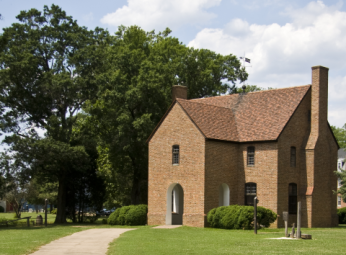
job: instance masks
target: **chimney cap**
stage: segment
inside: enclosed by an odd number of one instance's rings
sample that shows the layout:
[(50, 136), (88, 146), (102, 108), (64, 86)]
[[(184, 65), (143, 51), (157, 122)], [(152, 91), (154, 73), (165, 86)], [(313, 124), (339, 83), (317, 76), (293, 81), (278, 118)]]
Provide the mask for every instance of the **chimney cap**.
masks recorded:
[(321, 65), (318, 65), (310, 67), (313, 69), (311, 70), (318, 69), (325, 69), (329, 70), (329, 68), (327, 67), (325, 67)]

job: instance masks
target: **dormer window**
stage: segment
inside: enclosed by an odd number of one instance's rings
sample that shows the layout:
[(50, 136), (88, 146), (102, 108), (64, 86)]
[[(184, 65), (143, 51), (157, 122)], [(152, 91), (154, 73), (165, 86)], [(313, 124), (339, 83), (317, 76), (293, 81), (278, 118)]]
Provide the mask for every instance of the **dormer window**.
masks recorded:
[(255, 147), (253, 146), (251, 146), (247, 148), (247, 165), (250, 166), (254, 166), (255, 162)]
[(296, 167), (296, 147), (291, 147), (290, 154), (290, 166), (292, 167)]
[(173, 145), (172, 150), (172, 164), (175, 165), (179, 165), (179, 145)]

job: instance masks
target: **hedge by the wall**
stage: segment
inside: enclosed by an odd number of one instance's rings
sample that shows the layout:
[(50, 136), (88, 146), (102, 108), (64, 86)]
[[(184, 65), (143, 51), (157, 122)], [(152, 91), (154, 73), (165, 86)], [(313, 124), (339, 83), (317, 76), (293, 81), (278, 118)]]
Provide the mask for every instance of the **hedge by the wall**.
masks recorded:
[[(223, 206), (213, 209), (209, 212), (207, 216), (207, 220), (211, 227), (217, 228), (232, 229), (253, 229), (254, 208), (251, 206), (229, 205), (231, 206)], [(276, 220), (277, 216), (274, 212), (270, 210), (263, 207), (257, 206), (257, 218), (258, 226), (262, 226), (267, 227)]]
[(0, 206), (0, 213), (3, 213), (5, 211), (4, 207)]
[(148, 209), (147, 205), (142, 204), (140, 205), (135, 205), (125, 206), (117, 209), (109, 216), (108, 220), (108, 224), (113, 225), (131, 225), (129, 226), (138, 225), (145, 225), (147, 222), (147, 213)]
[(346, 207), (338, 209), (337, 208), (337, 212), (339, 220), (339, 224), (346, 224)]

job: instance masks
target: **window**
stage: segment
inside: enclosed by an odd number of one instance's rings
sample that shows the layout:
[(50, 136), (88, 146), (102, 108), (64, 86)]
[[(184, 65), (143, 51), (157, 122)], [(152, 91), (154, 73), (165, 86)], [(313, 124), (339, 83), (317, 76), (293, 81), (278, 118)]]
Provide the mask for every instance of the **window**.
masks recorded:
[(291, 147), (290, 158), (290, 166), (292, 167), (296, 167), (296, 147)]
[(257, 191), (256, 183), (246, 183), (245, 186), (245, 205), (249, 205), (253, 206), (254, 204), (254, 198), (256, 197)]
[(289, 214), (297, 214), (297, 184), (293, 183), (290, 183), (289, 186)]
[(338, 196), (337, 198), (338, 200), (337, 199), (338, 206), (341, 206), (341, 196)]
[(173, 165), (179, 165), (179, 145), (173, 145), (172, 150), (172, 161)]
[(249, 166), (253, 166), (255, 163), (255, 147), (251, 146), (247, 148), (247, 165)]

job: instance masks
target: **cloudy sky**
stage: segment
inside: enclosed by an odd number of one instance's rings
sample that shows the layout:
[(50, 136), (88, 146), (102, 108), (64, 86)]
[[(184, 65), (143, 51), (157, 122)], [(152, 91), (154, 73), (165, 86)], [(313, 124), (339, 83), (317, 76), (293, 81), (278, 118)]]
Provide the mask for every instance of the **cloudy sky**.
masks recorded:
[(118, 26), (122, 24), (127, 26), (136, 24), (147, 30), (161, 31), (168, 27), (173, 30), (172, 35), (179, 38), (186, 45), (197, 48), (206, 48), (222, 54), (233, 54), (237, 56), (245, 55), (252, 60), (251, 67), (248, 68), (249, 76), (248, 84), (253, 84), (263, 87), (273, 87), (278, 88), (309, 84), (311, 83), (311, 66), (322, 65), (330, 68), (329, 75), (329, 123), (341, 128), (346, 122), (346, 7), (343, 1), (331, 0), (327, 1), (285, 0), (135, 0), (119, 0), (115, 1), (105, 0), (86, 0), (82, 1), (70, 0), (43, 1), (39, 0), (0, 0), (0, 9), (3, 19), (0, 23), (0, 28), (7, 27), (16, 21), (15, 16), (19, 14), (20, 10), (27, 10), (31, 8), (42, 10), (43, 5), (57, 4), (82, 25), (92, 29), (97, 26), (106, 28), (112, 33), (116, 32)]

